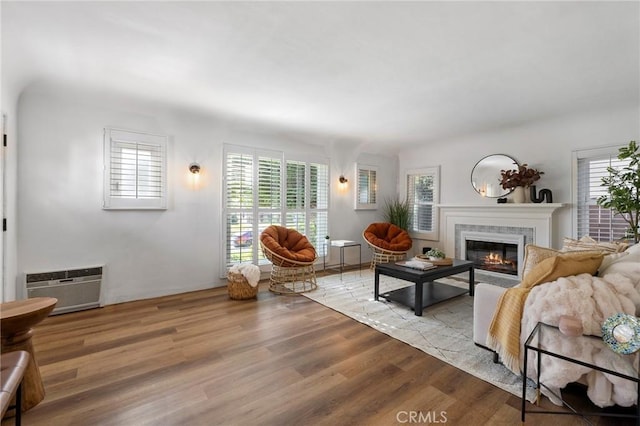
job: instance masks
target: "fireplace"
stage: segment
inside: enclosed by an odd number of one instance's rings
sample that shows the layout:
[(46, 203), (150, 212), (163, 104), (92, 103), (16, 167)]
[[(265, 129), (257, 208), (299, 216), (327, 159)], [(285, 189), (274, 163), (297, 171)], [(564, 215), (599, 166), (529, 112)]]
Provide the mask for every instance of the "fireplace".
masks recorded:
[(518, 275), (517, 245), (509, 243), (466, 240), (466, 260), (473, 261), (476, 269), (482, 269), (487, 271), (512, 275)]
[(480, 269), (490, 274), (495, 274), (501, 276), (507, 275), (519, 277), (522, 263), (524, 246), (524, 235), (477, 232), (462, 232), (461, 236), (463, 241), (462, 248), (463, 254), (463, 258), (473, 262), (476, 269)]

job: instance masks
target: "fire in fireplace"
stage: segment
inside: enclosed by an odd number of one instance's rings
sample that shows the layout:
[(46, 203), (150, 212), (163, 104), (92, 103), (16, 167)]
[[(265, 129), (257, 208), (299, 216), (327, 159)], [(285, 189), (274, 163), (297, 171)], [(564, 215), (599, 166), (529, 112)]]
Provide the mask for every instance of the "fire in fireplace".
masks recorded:
[(468, 239), (466, 241), (466, 259), (474, 262), (475, 268), (498, 273), (513, 275), (518, 275), (518, 245), (504, 242), (479, 241)]

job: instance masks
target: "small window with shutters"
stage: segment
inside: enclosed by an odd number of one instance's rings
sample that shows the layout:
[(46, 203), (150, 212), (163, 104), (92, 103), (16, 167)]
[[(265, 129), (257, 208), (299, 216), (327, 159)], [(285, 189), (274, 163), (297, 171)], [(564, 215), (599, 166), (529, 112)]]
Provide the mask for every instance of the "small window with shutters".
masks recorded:
[(608, 167), (617, 168), (627, 167), (630, 161), (617, 159), (618, 147), (576, 151), (575, 156), (577, 163), (577, 170), (576, 195), (577, 193), (575, 220), (576, 238), (589, 236), (598, 241), (612, 241), (621, 239), (625, 237), (625, 233), (629, 226), (621, 215), (614, 214), (612, 210), (601, 207), (596, 202), (599, 197), (607, 193), (606, 187), (602, 186), (602, 178), (608, 175)]
[(167, 140), (166, 136), (154, 135), (145, 133), (106, 128), (104, 132), (104, 209), (167, 209), (167, 204)]
[(378, 208), (377, 195), (377, 167), (368, 165), (356, 164), (356, 170), (357, 186), (356, 191), (355, 210), (374, 210)]

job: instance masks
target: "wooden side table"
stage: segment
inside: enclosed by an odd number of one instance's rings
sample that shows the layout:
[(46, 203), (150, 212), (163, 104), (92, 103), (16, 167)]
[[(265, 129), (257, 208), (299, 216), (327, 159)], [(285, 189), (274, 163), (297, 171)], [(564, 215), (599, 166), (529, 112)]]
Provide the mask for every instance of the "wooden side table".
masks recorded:
[(22, 350), (27, 351), (31, 356), (24, 376), (22, 390), (22, 411), (26, 411), (36, 405), (43, 399), (45, 394), (44, 387), (36, 359), (32, 343), (33, 327), (46, 318), (55, 307), (58, 299), (47, 297), (40, 297), (3, 303), (0, 306), (0, 345), (2, 353)]

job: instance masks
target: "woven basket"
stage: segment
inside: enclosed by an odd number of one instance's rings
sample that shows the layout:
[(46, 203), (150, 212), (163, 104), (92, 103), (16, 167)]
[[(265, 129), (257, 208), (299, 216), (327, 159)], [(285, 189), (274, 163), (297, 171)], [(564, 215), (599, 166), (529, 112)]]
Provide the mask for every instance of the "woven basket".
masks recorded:
[(255, 298), (258, 292), (258, 286), (254, 287), (250, 285), (244, 276), (240, 273), (228, 272), (227, 278), (228, 280), (227, 289), (228, 287), (228, 293), (230, 298), (236, 300), (241, 300)]

